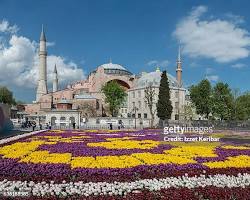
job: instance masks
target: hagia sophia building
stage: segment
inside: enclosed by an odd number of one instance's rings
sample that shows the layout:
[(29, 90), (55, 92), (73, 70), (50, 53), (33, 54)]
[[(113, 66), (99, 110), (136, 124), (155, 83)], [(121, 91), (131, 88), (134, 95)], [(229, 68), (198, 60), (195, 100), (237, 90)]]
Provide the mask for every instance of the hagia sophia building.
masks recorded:
[[(101, 91), (102, 86), (106, 83), (113, 80), (117, 81), (125, 90), (128, 93), (126, 99), (119, 111), (118, 117), (131, 119), (135, 118), (146, 121), (150, 120), (151, 117), (149, 109), (145, 99), (145, 90), (147, 86), (152, 85), (156, 92), (155, 99), (157, 103), (161, 74), (159, 67), (156, 68), (156, 71), (150, 72), (143, 72), (139, 75), (132, 74), (128, 69), (121, 65), (110, 62), (99, 66), (93, 71), (88, 76), (85, 80), (81, 80), (71, 83), (61, 90), (58, 89), (58, 79), (59, 79), (56, 65), (54, 66), (53, 77), (53, 87), (51, 91), (48, 90), (47, 83), (47, 57), (46, 38), (43, 28), (40, 36), (39, 57), (39, 76), (36, 94), (36, 100), (31, 104), (26, 104), (25, 111), (28, 115), (27, 117), (34, 120), (39, 117), (39, 123), (51, 123), (52, 126), (69, 126), (73, 123), (79, 125), (86, 122), (86, 120), (94, 118), (95, 120), (99, 118), (111, 116), (108, 110), (108, 106), (103, 99), (105, 99), (104, 95)], [(171, 99), (173, 110), (171, 118), (173, 120), (178, 120), (183, 118), (184, 107), (187, 103), (187, 90), (183, 87), (182, 78), (182, 66), (180, 48), (179, 49), (176, 70), (176, 77), (175, 77), (167, 73), (169, 82)], [(159, 122), (155, 111), (155, 123)], [(152, 110), (156, 111), (156, 105), (154, 105)]]

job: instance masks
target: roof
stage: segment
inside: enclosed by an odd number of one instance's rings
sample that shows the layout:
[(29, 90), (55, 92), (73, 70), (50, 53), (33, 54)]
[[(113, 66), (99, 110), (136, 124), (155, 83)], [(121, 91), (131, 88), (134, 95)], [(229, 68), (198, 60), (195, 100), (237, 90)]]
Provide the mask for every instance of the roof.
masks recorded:
[(78, 99), (96, 99), (96, 98), (89, 94), (86, 93), (84, 94), (75, 95), (75, 98)]
[(128, 71), (126, 68), (118, 64), (116, 64), (109, 62), (111, 63), (107, 63), (100, 66), (101, 67), (103, 67), (105, 69), (116, 69)]
[(54, 69), (54, 73), (57, 73), (57, 68), (55, 63)]
[(60, 100), (56, 103), (65, 104), (72, 104), (72, 101), (70, 101), (72, 100), (62, 99)]
[(40, 37), (40, 41), (46, 41), (46, 39), (44, 29), (42, 24), (42, 29)]
[(18, 111), (17, 114), (24, 115), (28, 115), (28, 113), (23, 111)]
[(62, 113), (65, 112), (63, 113), (69, 112), (67, 113), (74, 112), (78, 112), (79, 114), (80, 111), (76, 109), (65, 110), (61, 110), (53, 109), (49, 111), (46, 111), (45, 115), (48, 113), (54, 113), (59, 112), (57, 113)]
[[(161, 76), (162, 72), (158, 71), (153, 71), (155, 72), (143, 73), (142, 76), (138, 79), (137, 80), (135, 84), (135, 88), (141, 88), (149, 86), (151, 83), (153, 87), (154, 86), (157, 86), (157, 88), (160, 84)], [(178, 87), (178, 82), (177, 82), (176, 78), (171, 75), (167, 73), (169, 84), (170, 87)]]

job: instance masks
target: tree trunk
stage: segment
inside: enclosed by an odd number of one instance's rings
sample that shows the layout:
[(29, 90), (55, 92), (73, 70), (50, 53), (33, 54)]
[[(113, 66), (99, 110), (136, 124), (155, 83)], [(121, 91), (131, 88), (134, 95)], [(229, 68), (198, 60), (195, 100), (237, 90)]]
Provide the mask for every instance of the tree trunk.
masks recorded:
[(150, 121), (150, 128), (153, 128), (154, 121), (154, 117), (152, 117)]
[(159, 120), (159, 128), (163, 128), (164, 126), (164, 120), (160, 119)]
[(153, 128), (154, 119), (154, 115), (152, 111), (150, 110), (151, 117), (150, 124), (150, 128)]

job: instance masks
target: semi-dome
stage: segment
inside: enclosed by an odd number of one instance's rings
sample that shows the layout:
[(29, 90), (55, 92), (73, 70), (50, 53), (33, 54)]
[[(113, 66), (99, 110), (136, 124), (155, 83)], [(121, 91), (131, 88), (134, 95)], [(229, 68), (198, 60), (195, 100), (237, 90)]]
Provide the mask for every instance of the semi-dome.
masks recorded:
[(104, 72), (107, 74), (111, 74), (124, 75), (131, 75), (132, 73), (130, 72), (124, 67), (118, 64), (116, 64), (109, 62), (111, 63), (107, 63), (100, 66), (100, 67), (104, 68)]
[[(146, 87), (150, 85), (158, 87), (160, 84), (161, 76), (162, 72), (158, 71), (154, 71), (156, 72), (143, 73), (140, 78), (136, 81), (135, 86), (137, 88), (141, 88)], [(169, 83), (170, 87), (178, 87), (178, 83), (176, 79), (176, 78), (171, 75), (167, 73)]]

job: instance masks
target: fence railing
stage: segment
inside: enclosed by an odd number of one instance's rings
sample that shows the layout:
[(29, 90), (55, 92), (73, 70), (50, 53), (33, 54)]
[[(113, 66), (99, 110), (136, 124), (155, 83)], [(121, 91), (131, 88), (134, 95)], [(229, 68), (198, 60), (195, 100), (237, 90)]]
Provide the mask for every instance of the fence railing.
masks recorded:
[[(110, 130), (110, 125), (103, 125), (97, 124), (95, 125), (83, 125), (79, 127), (76, 126), (75, 128), (78, 129), (78, 128), (86, 130)], [(119, 129), (133, 129), (134, 127), (135, 126), (129, 125), (124, 125), (123, 127), (116, 125), (112, 125), (112, 129), (116, 130)], [(50, 128), (55, 129), (59, 129), (63, 130), (68, 129), (73, 129), (73, 126), (53, 126)]]
[[(220, 130), (242, 130), (242, 131), (246, 130), (250, 130), (250, 121), (223, 121), (215, 120), (217, 121), (199, 120), (188, 121), (180, 120), (169, 120), (167, 125), (166, 123), (165, 126), (178, 126), (178, 125), (182, 127), (212, 127), (213, 129)], [(110, 129), (110, 125), (108, 124), (87, 124), (89, 123), (82, 125), (79, 127), (75, 127), (76, 129), (80, 128), (81, 129), (101, 129), (106, 130)], [(111, 129), (134, 129), (135, 127), (133, 123), (129, 124), (124, 124), (122, 128), (120, 125), (113, 124)], [(67, 126), (63, 125), (59, 126), (54, 125), (53, 124), (52, 129), (73, 129), (73, 125)], [(149, 128), (149, 126), (147, 125), (141, 124), (143, 125), (137, 125), (136, 128), (138, 129)], [(156, 124), (154, 128), (160, 128)]]

